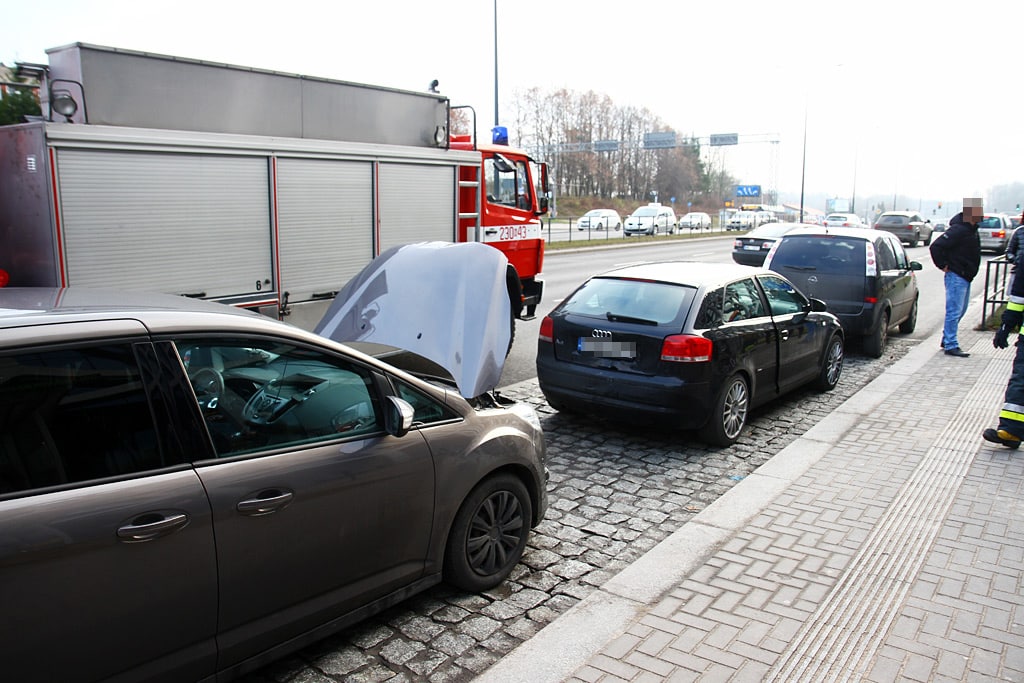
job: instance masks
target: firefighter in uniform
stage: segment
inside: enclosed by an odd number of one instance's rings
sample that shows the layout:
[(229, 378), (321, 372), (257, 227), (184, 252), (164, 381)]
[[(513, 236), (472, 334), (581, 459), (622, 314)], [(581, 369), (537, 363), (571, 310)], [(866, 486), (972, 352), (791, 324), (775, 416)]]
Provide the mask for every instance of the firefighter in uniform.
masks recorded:
[(1017, 332), (1016, 352), (1005, 394), (1004, 403), (999, 415), (998, 427), (985, 429), (982, 436), (985, 440), (1015, 449), (1019, 447), (1024, 436), (1024, 337), (1021, 333), (1021, 327), (1024, 322), (1024, 276), (1020, 272), (1012, 278), (1011, 290), (1007, 306), (1001, 317), (1001, 325), (994, 335), (993, 344), (995, 348), (1008, 348), (1008, 336), (1013, 332)]

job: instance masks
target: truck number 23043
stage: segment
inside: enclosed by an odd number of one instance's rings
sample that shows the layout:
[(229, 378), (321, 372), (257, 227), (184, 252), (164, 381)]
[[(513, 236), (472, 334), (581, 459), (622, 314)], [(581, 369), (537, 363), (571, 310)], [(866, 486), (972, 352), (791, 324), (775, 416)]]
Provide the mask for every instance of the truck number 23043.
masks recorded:
[(508, 240), (514, 240), (529, 239), (529, 229), (525, 226), (502, 226), (499, 230), (499, 240), (503, 241)]

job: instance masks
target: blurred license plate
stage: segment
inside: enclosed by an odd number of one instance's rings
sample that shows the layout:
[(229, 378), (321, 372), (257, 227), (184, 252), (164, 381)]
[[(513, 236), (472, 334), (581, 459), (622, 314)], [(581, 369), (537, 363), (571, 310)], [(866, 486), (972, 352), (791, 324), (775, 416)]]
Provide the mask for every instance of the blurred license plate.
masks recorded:
[(743, 249), (745, 250), (758, 251), (760, 250), (760, 246), (754, 245), (744, 245)]
[(636, 355), (636, 346), (635, 342), (622, 342), (599, 338), (589, 337), (581, 337), (578, 341), (578, 351), (582, 353), (590, 353), (597, 357), (622, 358), (634, 358)]

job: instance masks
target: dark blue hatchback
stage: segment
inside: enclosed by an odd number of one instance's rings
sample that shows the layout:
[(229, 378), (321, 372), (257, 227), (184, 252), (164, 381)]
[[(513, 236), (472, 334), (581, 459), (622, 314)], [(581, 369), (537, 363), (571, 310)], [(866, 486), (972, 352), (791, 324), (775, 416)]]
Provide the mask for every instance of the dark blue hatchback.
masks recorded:
[(822, 302), (805, 298), (786, 278), (766, 270), (741, 266), (687, 262), (662, 262), (627, 267), (590, 278), (543, 320), (538, 345), (537, 371), (541, 390), (553, 408), (623, 421), (697, 430), (708, 443), (725, 446), (734, 443), (739, 437), (750, 409), (799, 386), (814, 382), (821, 390), (831, 390), (840, 379), (844, 355), (844, 335), (836, 317), (825, 312)]

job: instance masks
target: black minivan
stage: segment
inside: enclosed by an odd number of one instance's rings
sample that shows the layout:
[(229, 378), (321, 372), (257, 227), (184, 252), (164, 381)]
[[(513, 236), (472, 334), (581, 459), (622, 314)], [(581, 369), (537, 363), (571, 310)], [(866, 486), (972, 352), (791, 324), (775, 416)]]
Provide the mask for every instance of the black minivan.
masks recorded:
[(839, 318), (846, 335), (863, 337), (863, 349), (870, 357), (882, 356), (889, 331), (897, 324), (901, 333), (912, 333), (916, 326), (919, 293), (915, 272), (923, 267), (919, 262), (909, 260), (899, 238), (887, 232), (865, 228), (834, 228), (817, 227), (796, 230), (785, 235), (776, 243), (766, 258), (764, 266), (785, 276), (807, 296), (825, 301), (829, 311)]

